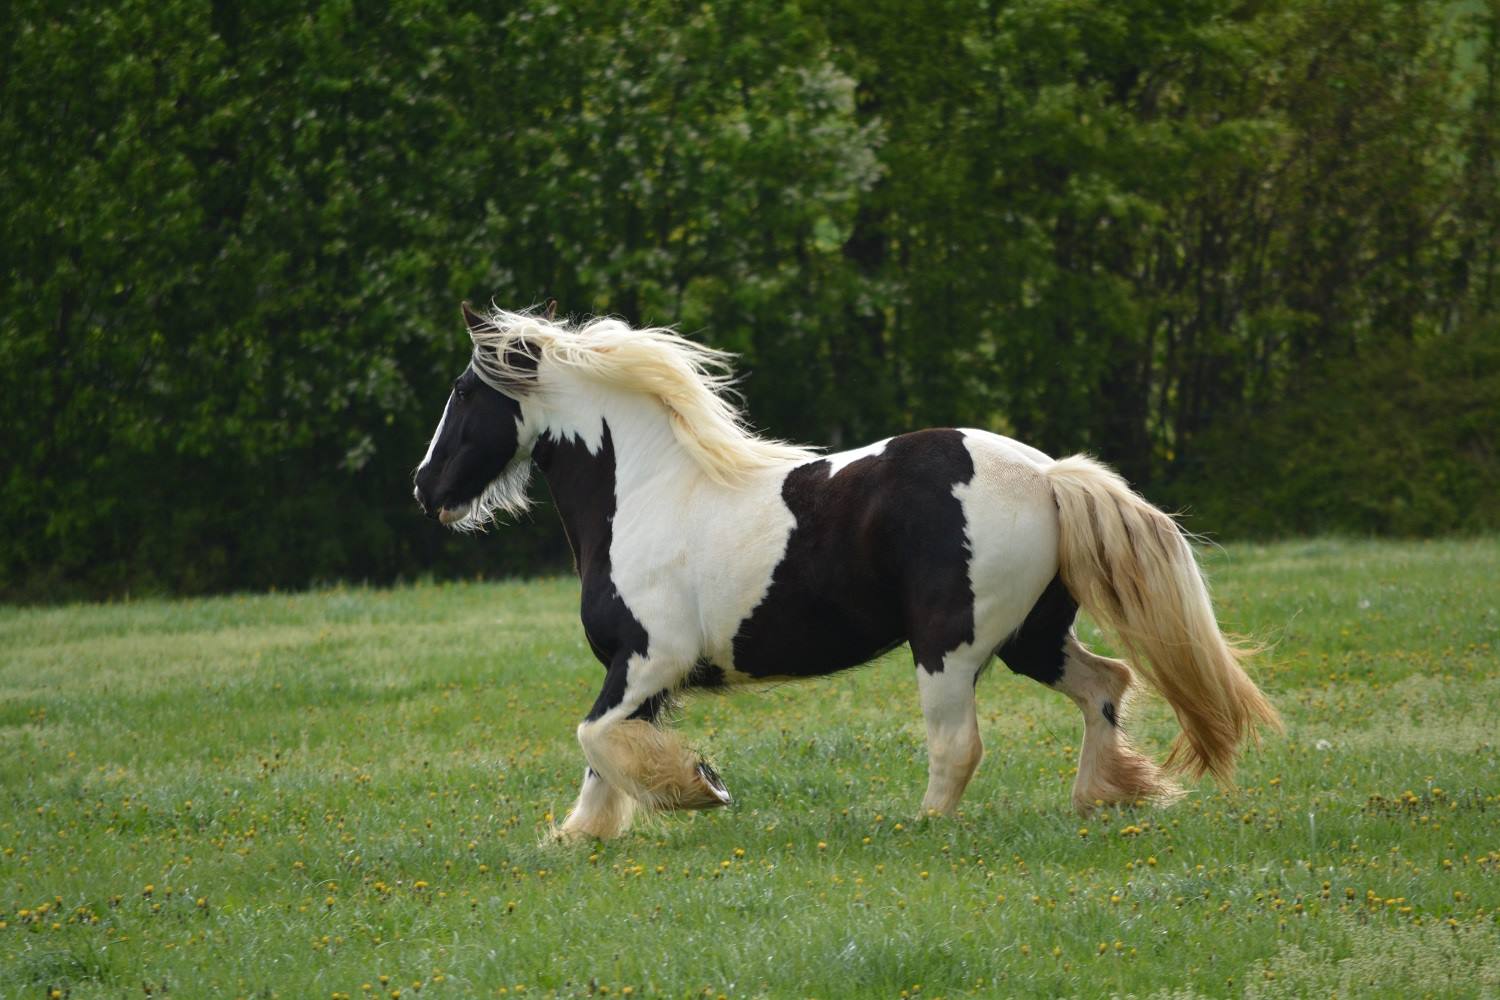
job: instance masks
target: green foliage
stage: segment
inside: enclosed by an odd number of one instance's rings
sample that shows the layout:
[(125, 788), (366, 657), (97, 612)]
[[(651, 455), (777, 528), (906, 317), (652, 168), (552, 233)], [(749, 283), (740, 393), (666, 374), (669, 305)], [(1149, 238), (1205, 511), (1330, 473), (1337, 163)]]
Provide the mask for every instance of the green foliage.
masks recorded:
[(1331, 530), (1377, 534), (1428, 535), (1447, 530), (1484, 531), (1500, 526), (1500, 331), (1487, 329), (1467, 335), (1432, 338), (1420, 344), (1391, 344), (1383, 353), (1359, 357), (1309, 379), (1287, 399), (1217, 430), (1205, 444), (1207, 454), (1237, 454), (1237, 462), (1194, 470), (1199, 478), (1171, 484), (1185, 501), (1193, 497), (1193, 517), (1232, 535), (1281, 536)]
[(429, 303), (457, 300), (464, 277), (447, 260), (464, 233), (449, 213), (455, 185), (472, 186), (472, 176), (456, 168), (421, 176), (413, 167), (451, 151), (455, 112), (436, 84), (458, 24), (411, 5), (377, 19), (349, 7), (259, 9), (255, 19), (234, 5), (120, 3), (23, 8), (6, 42), (6, 98), (0, 136), (16, 169), (5, 191), (7, 293), (0, 359), (10, 383), (3, 418), (21, 452), (6, 482), (4, 576), (45, 587), (53, 576), (108, 591), (145, 583), (181, 587), (262, 586), (336, 572), (389, 575), (402, 565), (386, 521), (402, 500), (403, 455), (420, 454), (421, 429), (402, 416), (438, 394), (431, 370), (441, 322)]
[[(1199, 528), (1266, 531), (1293, 525), (1428, 532), (1492, 523), (1489, 453), (1434, 431), (1415, 465), (1393, 449), (1373, 461), (1414, 469), (1398, 496), (1372, 475), (1352, 504), (1325, 490), (1377, 444), (1411, 434), (1394, 404), (1351, 410), (1348, 393), (1389, 394), (1346, 368), (1415, 351), (1432, 399), (1463, 392), (1439, 345), (1491, 334), (1500, 294), (1499, 22), (1492, 8), (1437, 0), (1215, 5), (1048, 0), (833, 3), (814, 10), (769, 3), (516, 4), (504, 9), (452, 0), (296, 5), (91, 0), (62, 6), (21, 0), (0, 43), (0, 221), (0, 451), (0, 592), (11, 598), (148, 589), (201, 590), (561, 565), (567, 550), (549, 520), (483, 547), (449, 538), (414, 516), (408, 480), (465, 350), (455, 306), (462, 297), (517, 306), (557, 296), (566, 312), (670, 324), (744, 355), (745, 390), (757, 423), (783, 436), (842, 446), (929, 424), (977, 425), (1014, 433), (1050, 451), (1095, 450), (1149, 491), (1204, 511)], [(1317, 425), (1324, 444), (1275, 486), (1235, 475), (1243, 427)], [(1482, 379), (1472, 409), (1494, 412)], [(1340, 398), (1317, 410), (1320, 385)]]

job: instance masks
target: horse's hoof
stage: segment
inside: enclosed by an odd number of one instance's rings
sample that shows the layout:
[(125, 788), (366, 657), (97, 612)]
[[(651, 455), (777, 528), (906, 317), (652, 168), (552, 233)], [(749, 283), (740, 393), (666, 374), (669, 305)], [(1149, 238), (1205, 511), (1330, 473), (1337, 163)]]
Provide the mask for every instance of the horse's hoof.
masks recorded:
[(711, 765), (704, 761), (700, 761), (697, 767), (697, 771), (699, 778), (715, 801), (707, 803), (707, 807), (725, 806), (731, 804), (732, 800), (731, 796), (717, 772)]

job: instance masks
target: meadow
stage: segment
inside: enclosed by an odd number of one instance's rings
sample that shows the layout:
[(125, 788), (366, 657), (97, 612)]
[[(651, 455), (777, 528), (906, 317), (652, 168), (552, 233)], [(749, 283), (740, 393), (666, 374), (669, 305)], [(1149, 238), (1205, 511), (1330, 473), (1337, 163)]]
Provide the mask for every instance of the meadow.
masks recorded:
[[(1082, 721), (1070, 701), (997, 666), (979, 684), (986, 758), (956, 819), (916, 819), (926, 762), (911, 665), (904, 650), (833, 679), (688, 700), (679, 726), (716, 761), (737, 802), (725, 811), (655, 817), (616, 842), (545, 845), (542, 834), (570, 805), (584, 767), (572, 733), (602, 678), (577, 626), (575, 580), (328, 588), (307, 593), (0, 610), (0, 997), (899, 997), (1500, 996), (1500, 538), (1405, 543), (1319, 540), (1205, 551), (1223, 621), (1269, 645), (1256, 675), (1285, 716), (1287, 731), (1246, 756), (1235, 791), (1199, 783), (1175, 806), (1109, 809), (1081, 819), (1067, 808)], [(1161, 703), (1142, 698), (1126, 725), (1158, 755), (1175, 729)]]

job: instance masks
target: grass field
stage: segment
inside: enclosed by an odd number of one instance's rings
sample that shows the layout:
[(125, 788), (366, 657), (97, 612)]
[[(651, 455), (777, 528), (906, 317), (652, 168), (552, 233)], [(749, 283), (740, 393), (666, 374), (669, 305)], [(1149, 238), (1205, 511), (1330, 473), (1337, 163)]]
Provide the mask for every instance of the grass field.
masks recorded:
[[(571, 804), (583, 766), (572, 734), (601, 677), (575, 622), (575, 581), (449, 585), (0, 611), (0, 997), (854, 996), (1500, 996), (1500, 539), (1405, 544), (1319, 541), (1231, 549), (1208, 556), (1223, 619), (1273, 645), (1257, 676), (1285, 715), (1289, 730), (1246, 758), (1236, 793), (1201, 785), (1173, 808), (1109, 810), (1080, 821), (1067, 807), (1082, 720), (1065, 698), (998, 668), (980, 684), (987, 757), (956, 820), (914, 820), (926, 768), (911, 668), (904, 652), (834, 679), (689, 701), (680, 726), (718, 762), (737, 805), (717, 813), (661, 817), (606, 845), (541, 846), (541, 832)], [(1159, 753), (1174, 730), (1160, 703), (1139, 704), (1129, 728)]]

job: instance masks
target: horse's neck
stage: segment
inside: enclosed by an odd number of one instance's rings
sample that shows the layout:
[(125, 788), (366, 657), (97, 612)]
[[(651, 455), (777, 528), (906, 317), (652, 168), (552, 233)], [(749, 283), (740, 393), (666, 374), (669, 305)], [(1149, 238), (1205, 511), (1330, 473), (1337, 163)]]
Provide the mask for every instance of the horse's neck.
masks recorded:
[(606, 430), (593, 450), (582, 438), (554, 436), (554, 432), (544, 430), (533, 449), (533, 459), (544, 475), (574, 555), (578, 571), (585, 576), (593, 568), (608, 565), (611, 523), (616, 509), (615, 486), (615, 457), (611, 435)]
[(548, 413), (532, 455), (548, 483), (582, 575), (608, 567), (616, 511), (660, 491), (669, 490), (702, 475), (674, 436), (663, 406), (649, 399), (606, 391), (587, 394), (560, 394)]

